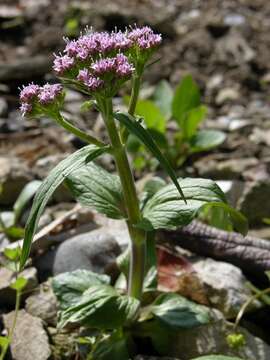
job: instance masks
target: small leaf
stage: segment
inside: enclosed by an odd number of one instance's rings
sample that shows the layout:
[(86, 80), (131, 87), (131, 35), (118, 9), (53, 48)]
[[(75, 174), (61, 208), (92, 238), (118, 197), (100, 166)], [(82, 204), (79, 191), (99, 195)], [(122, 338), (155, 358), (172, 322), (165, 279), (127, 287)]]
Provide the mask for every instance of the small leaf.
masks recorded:
[(113, 115), (120, 123), (126, 126), (130, 133), (132, 133), (138, 137), (138, 138), (149, 150), (159, 161), (161, 165), (170, 177), (181, 196), (185, 202), (185, 197), (181, 188), (177, 181), (176, 175), (171, 165), (168, 160), (161, 152), (151, 136), (148, 131), (141, 126), (133, 117), (128, 114), (118, 112)]
[(129, 360), (130, 358), (128, 351), (127, 345), (127, 341), (126, 337), (121, 334), (115, 331), (114, 333), (105, 336), (95, 344), (93, 351), (88, 355), (87, 360), (124, 360)]
[(14, 240), (23, 238), (24, 234), (24, 229), (20, 227), (12, 226), (13, 227), (6, 228), (4, 231), (8, 238), (10, 239), (14, 239)]
[(4, 348), (8, 346), (9, 344), (9, 339), (7, 337), (1, 336), (0, 337), (0, 348)]
[(93, 100), (90, 100), (83, 102), (83, 105), (82, 103), (80, 110), (81, 108), (81, 112), (86, 112), (88, 111), (95, 106), (95, 101)]
[(67, 186), (76, 199), (83, 205), (92, 208), (94, 208), (99, 212), (113, 219), (121, 219), (126, 217), (121, 183), (119, 177), (116, 175), (111, 174), (99, 166), (92, 164), (86, 164), (68, 175), (65, 182)]
[(4, 250), (4, 254), (6, 258), (12, 261), (18, 261), (21, 254), (21, 250), (20, 247), (15, 247), (17, 248), (5, 248)]
[(188, 203), (186, 205), (180, 197), (174, 185), (170, 184), (160, 189), (146, 204), (143, 210), (143, 220), (137, 225), (147, 231), (161, 228), (174, 230), (178, 227), (186, 225), (192, 221), (202, 207), (209, 202), (213, 202), (217, 203), (226, 201), (225, 195), (215, 182), (205, 179), (200, 179), (187, 178), (178, 180), (180, 186), (183, 190)]
[(16, 224), (20, 217), (22, 213), (22, 212), (27, 204), (32, 198), (41, 184), (42, 182), (38, 180), (34, 180), (34, 181), (29, 182), (23, 189), (16, 201), (13, 207), (14, 211), (15, 217), (14, 223)]
[(19, 292), (23, 290), (26, 287), (28, 280), (23, 277), (18, 277), (15, 282), (10, 285), (11, 288)]
[(203, 356), (196, 358), (191, 359), (194, 360), (245, 360), (238, 357), (234, 357), (221, 355), (205, 355), (207, 356)]
[(193, 152), (193, 153), (207, 150), (217, 146), (224, 142), (226, 138), (226, 134), (222, 132), (217, 130), (201, 130), (195, 135), (190, 139), (191, 152)]
[(169, 119), (171, 116), (171, 111), (173, 95), (173, 91), (169, 83), (165, 80), (161, 80), (157, 86), (154, 92), (153, 96), (153, 100), (162, 112), (166, 119)]
[(196, 134), (198, 125), (205, 119), (207, 112), (207, 107), (203, 105), (201, 105), (196, 108), (192, 109), (188, 112), (184, 121), (182, 131), (183, 129), (184, 136), (186, 139), (190, 139)]
[(108, 285), (97, 285), (92, 287), (85, 291), (80, 301), (75, 305), (68, 308), (60, 313), (60, 320), (59, 324), (61, 328), (69, 324), (81, 324), (90, 327), (101, 329), (115, 329), (120, 327), (134, 318), (138, 311), (140, 303), (137, 299), (123, 295), (119, 295), (115, 289)]
[(39, 220), (46, 205), (51, 196), (57, 188), (71, 172), (81, 167), (86, 161), (90, 161), (107, 151), (107, 147), (99, 148), (93, 145), (89, 145), (84, 147), (72, 154), (67, 158), (60, 162), (50, 173), (47, 178), (43, 181), (36, 194), (34, 200), (30, 214), (25, 229), (25, 234), (20, 262), (20, 270), (24, 267), (30, 252), (32, 242)]
[(232, 225), (236, 231), (240, 233), (244, 236), (246, 236), (248, 231), (248, 221), (246, 217), (240, 212), (229, 206), (228, 204), (220, 202), (210, 202), (204, 206), (206, 207), (204, 208), (216, 208), (221, 209), (227, 214)]
[(150, 307), (150, 311), (153, 316), (165, 326), (175, 330), (180, 329), (184, 329), (191, 328), (205, 324), (209, 323), (209, 311), (207, 307), (200, 305), (188, 300), (180, 295), (173, 293), (167, 293), (159, 296), (155, 301)]
[(74, 270), (76, 271), (63, 273), (56, 276), (52, 279), (52, 287), (55, 294), (62, 310), (66, 309), (74, 305), (80, 301), (84, 292), (92, 286), (102, 284), (110, 284), (110, 279), (107, 275), (103, 275), (97, 274), (87, 270)]
[(155, 104), (155, 103), (149, 100), (140, 100), (137, 102), (136, 109), (136, 114), (144, 118), (144, 120), (146, 124), (148, 129), (152, 128), (160, 132), (160, 133), (164, 133), (165, 131), (166, 124), (166, 120), (161, 111)]
[(193, 80), (191, 75), (186, 75), (177, 87), (173, 98), (172, 107), (173, 116), (181, 127), (183, 126), (183, 122), (187, 113), (191, 110), (199, 106), (200, 104), (200, 93), (199, 89), (197, 85)]
[(270, 271), (266, 271), (265, 273), (269, 280), (270, 280)]

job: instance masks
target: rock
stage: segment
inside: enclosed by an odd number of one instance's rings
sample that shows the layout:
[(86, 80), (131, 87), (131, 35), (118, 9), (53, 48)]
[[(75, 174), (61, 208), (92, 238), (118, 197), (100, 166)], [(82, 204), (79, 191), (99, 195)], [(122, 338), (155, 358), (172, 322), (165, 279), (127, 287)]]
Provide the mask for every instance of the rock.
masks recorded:
[(55, 326), (57, 322), (57, 301), (49, 282), (40, 285), (37, 291), (32, 295), (26, 299), (25, 308), (27, 312), (33, 316), (40, 318), (48, 324)]
[(0, 98), (0, 117), (6, 117), (7, 115), (8, 110), (8, 106), (6, 100), (4, 98)]
[(236, 89), (230, 88), (224, 88), (220, 90), (216, 97), (215, 101), (217, 105), (221, 105), (229, 101), (234, 101), (238, 99), (240, 95), (238, 91)]
[(270, 218), (270, 203), (268, 200), (270, 196), (270, 181), (267, 179), (264, 180), (256, 181), (255, 182), (247, 183), (244, 191), (238, 203), (238, 207), (241, 212), (248, 218), (250, 225), (258, 225), (262, 223), (262, 218)]
[(170, 350), (168, 356), (173, 356), (177, 357), (181, 355), (181, 359), (185, 360), (189, 360), (200, 356), (212, 354), (221, 354), (229, 356), (237, 356), (243, 359), (254, 360), (265, 360), (270, 359), (270, 347), (264, 342), (261, 339), (254, 336), (245, 329), (240, 327), (237, 331), (244, 335), (246, 342), (244, 346), (239, 349), (233, 349), (228, 346), (226, 339), (227, 335), (233, 332), (233, 325), (230, 323), (225, 321), (219, 312), (215, 311), (216, 312), (211, 311), (213, 320), (208, 324), (194, 328), (179, 331), (172, 339)]
[[(11, 306), (13, 307), (15, 303), (15, 290), (14, 290), (9, 287), (11, 283), (15, 281), (13, 272), (7, 268), (1, 267), (0, 270), (0, 305)], [(21, 276), (28, 280), (24, 293), (28, 295), (38, 284), (37, 275), (37, 270), (33, 267), (29, 267), (31, 268), (27, 268), (19, 275)]]
[(259, 163), (258, 159), (254, 157), (240, 158), (236, 158), (221, 160), (212, 156), (207, 156), (195, 162), (194, 167), (198, 170), (199, 176), (212, 178), (215, 179), (227, 180), (238, 179), (242, 177), (244, 172), (248, 170), (256, 167)]
[(1, 156), (0, 159), (0, 183), (2, 190), (0, 193), (0, 205), (12, 205), (15, 201), (23, 188), (29, 181), (33, 180), (33, 176), (30, 170), (26, 165), (26, 164), (17, 158), (13, 157), (5, 157)]
[[(46, 360), (50, 358), (51, 354), (48, 337), (44, 329), (42, 324), (42, 320), (29, 314), (24, 310), (20, 310), (18, 314), (16, 325), (11, 345), (11, 352), (13, 360)], [(13, 322), (14, 312), (15, 311), (3, 316), (5, 328), (10, 331)]]
[[(229, 263), (213, 260), (209, 258), (194, 263), (193, 267), (206, 290), (206, 294), (209, 304), (213, 307), (221, 311), (227, 319), (235, 318), (241, 307), (252, 295), (251, 290), (245, 286), (247, 281), (240, 269)], [(253, 303), (253, 309), (260, 307), (260, 302)]]
[(67, 240), (57, 247), (57, 248), (50, 251), (42, 257), (41, 257), (36, 265), (41, 273), (44, 272), (51, 273), (55, 275), (65, 272), (72, 271), (79, 269), (84, 269), (99, 273), (103, 273), (109, 270), (112, 265), (112, 268), (116, 258), (121, 252), (121, 250), (117, 242), (107, 228), (107, 232), (97, 230), (77, 235)]

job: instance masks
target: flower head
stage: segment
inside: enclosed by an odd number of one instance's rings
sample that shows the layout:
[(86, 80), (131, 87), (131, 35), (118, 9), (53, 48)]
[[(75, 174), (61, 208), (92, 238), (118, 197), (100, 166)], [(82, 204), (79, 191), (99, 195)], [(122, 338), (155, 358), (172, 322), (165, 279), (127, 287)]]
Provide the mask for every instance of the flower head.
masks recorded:
[(83, 83), (90, 91), (96, 91), (102, 88), (104, 84), (104, 81), (97, 77), (92, 75), (87, 68), (82, 70), (80, 70), (79, 75), (78, 73), (77, 79)]
[(30, 102), (33, 98), (37, 96), (39, 92), (39, 86), (32, 83), (33, 84), (26, 85), (28, 86), (23, 86), (23, 88), (20, 93), (20, 98), (21, 102), (25, 102), (26, 103)]
[(130, 62), (129, 64), (128, 58), (124, 55), (121, 53), (116, 55), (116, 57), (110, 58), (103, 58), (97, 61), (91, 65), (91, 68), (95, 75), (100, 76), (106, 75), (106, 74), (110, 73), (114, 74), (118, 77), (123, 77), (130, 76), (134, 70), (134, 68)]
[(40, 93), (39, 91), (38, 97), (40, 104), (45, 105), (51, 103), (53, 103), (60, 94), (62, 94), (63, 88), (61, 84), (55, 84), (49, 85), (51, 84), (47, 84), (40, 88)]
[(31, 113), (32, 109), (32, 105), (28, 103), (24, 102), (23, 102), (20, 107), (20, 111), (21, 111), (23, 117), (24, 117)]
[(128, 38), (132, 40), (134, 44), (137, 44), (140, 49), (151, 49), (156, 47), (161, 44), (162, 39), (161, 34), (156, 34), (150, 27), (146, 26), (145, 27), (139, 28), (135, 28), (129, 32), (128, 37)]
[(58, 75), (61, 75), (68, 70), (70, 70), (74, 64), (74, 59), (68, 55), (62, 55), (64, 56), (58, 55), (56, 55), (54, 61), (53, 68)]

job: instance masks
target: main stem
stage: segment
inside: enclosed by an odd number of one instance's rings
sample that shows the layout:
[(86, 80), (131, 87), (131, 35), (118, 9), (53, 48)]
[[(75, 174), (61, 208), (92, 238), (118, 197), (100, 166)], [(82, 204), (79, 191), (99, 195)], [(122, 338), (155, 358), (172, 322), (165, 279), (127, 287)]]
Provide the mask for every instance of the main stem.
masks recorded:
[(104, 101), (104, 110), (103, 114), (111, 144), (116, 165), (122, 186), (124, 199), (128, 218), (127, 223), (131, 241), (131, 256), (129, 273), (128, 290), (129, 295), (138, 299), (141, 299), (143, 287), (145, 260), (146, 245), (145, 232), (135, 226), (141, 220), (141, 216), (138, 199), (136, 191), (134, 179), (131, 171), (125, 148), (121, 141), (113, 116), (112, 100), (111, 98)]

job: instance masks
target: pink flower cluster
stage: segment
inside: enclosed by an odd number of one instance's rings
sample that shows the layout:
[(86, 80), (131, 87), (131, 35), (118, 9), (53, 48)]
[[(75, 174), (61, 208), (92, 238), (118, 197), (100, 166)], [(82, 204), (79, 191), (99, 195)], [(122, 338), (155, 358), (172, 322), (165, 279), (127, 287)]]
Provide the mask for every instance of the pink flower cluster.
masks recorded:
[(20, 97), (21, 105), (20, 109), (23, 116), (31, 113), (33, 109), (34, 104), (37, 103), (44, 106), (54, 102), (58, 96), (59, 97), (62, 94), (63, 88), (61, 84), (46, 84), (41, 87), (37, 85), (33, 84), (29, 84), (28, 86), (24, 86), (20, 93)]
[(78, 75), (77, 78), (80, 81), (91, 91), (97, 91), (97, 90), (102, 88), (104, 84), (104, 81), (92, 75), (87, 69), (82, 69), (84, 70), (80, 70)]
[(117, 52), (124, 53), (130, 49), (137, 46), (143, 51), (157, 47), (161, 42), (161, 34), (155, 34), (151, 28), (146, 26), (141, 28), (135, 28), (124, 32), (120, 31), (106, 32), (90, 32), (81, 36), (76, 40), (67, 41), (64, 51), (65, 55), (59, 55), (55, 57), (54, 63), (53, 67), (57, 74), (61, 75), (72, 68), (76, 64), (79, 62), (93, 61), (98, 56), (115, 56)]

